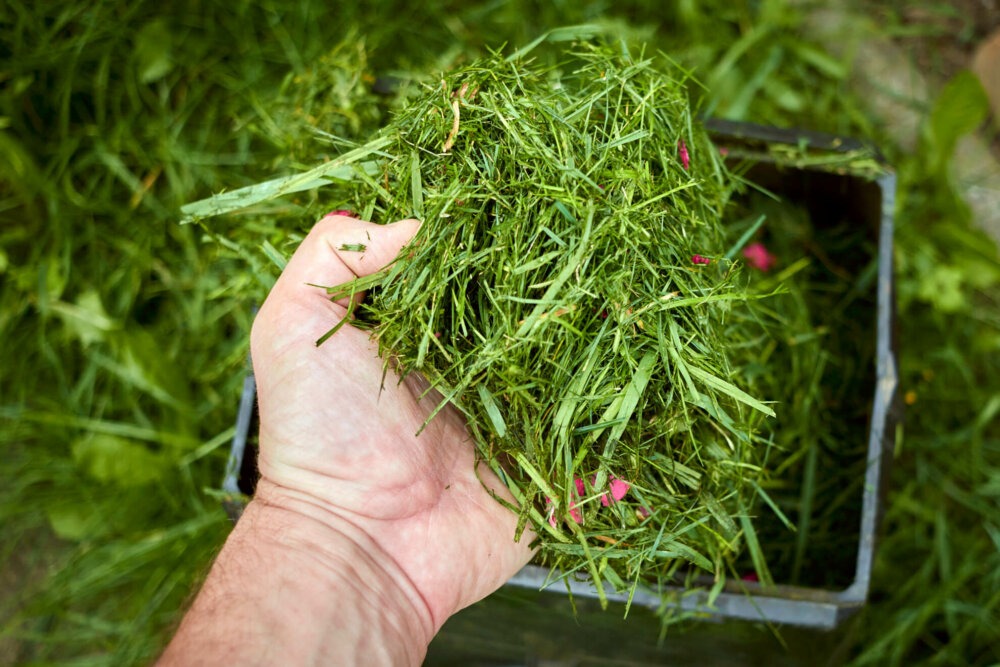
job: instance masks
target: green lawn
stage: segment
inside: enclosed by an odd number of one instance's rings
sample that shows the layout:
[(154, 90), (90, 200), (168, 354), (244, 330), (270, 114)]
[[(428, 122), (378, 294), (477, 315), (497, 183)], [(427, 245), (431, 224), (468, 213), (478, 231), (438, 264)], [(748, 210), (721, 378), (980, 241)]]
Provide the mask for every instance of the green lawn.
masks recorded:
[[(947, 169), (957, 139), (985, 117), (978, 89), (960, 77), (923, 114), (921, 137), (915, 149), (886, 144), (884, 127), (851, 84), (852, 61), (827, 54), (806, 29), (806, 10), (793, 3), (669, 3), (453, 2), (426, 9), (393, 0), (338, 5), (284, 0), (167, 3), (65, 0), (11, 1), (0, 8), (0, 439), (1, 584), (11, 593), (0, 599), (0, 662), (121, 665), (147, 662), (156, 655), (185, 601), (229, 529), (217, 496), (242, 379), (252, 312), (277, 273), (267, 248), (286, 251), (327, 202), (307, 193), (279, 212), (280, 227), (232, 220), (210, 230), (178, 224), (182, 204), (337, 154), (338, 145), (308, 138), (303, 123), (355, 140), (385, 122), (397, 98), (369, 92), (373, 83), (459, 64), (488, 45), (523, 44), (551, 27), (596, 21), (636, 42), (648, 42), (694, 70), (705, 87), (691, 89), (713, 116), (841, 133), (873, 139), (898, 168), (897, 258), (901, 375), (909, 410), (899, 436), (871, 600), (844, 649), (856, 664), (996, 664), (1000, 657), (1000, 279), (996, 247), (976, 230)], [(878, 9), (880, 36), (913, 34), (887, 3)]]

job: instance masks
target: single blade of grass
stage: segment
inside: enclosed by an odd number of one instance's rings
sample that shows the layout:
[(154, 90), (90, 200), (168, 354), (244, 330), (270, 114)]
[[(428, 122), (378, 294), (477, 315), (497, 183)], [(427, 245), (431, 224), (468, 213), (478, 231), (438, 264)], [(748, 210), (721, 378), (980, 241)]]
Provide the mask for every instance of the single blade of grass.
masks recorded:
[(360, 173), (356, 164), (378, 152), (391, 143), (390, 137), (381, 137), (346, 153), (329, 162), (302, 173), (275, 179), (226, 193), (222, 193), (206, 199), (182, 206), (181, 211), (184, 215), (182, 222), (186, 223), (221, 215), (287, 195), (328, 185), (334, 180), (347, 181), (359, 174), (366, 174), (375, 169), (374, 163), (369, 162), (360, 164)]
[(689, 371), (694, 377), (702, 381), (705, 385), (732, 397), (736, 400), (757, 410), (768, 416), (772, 417), (776, 416), (774, 411), (770, 408), (733, 385), (702, 370), (692, 366)]

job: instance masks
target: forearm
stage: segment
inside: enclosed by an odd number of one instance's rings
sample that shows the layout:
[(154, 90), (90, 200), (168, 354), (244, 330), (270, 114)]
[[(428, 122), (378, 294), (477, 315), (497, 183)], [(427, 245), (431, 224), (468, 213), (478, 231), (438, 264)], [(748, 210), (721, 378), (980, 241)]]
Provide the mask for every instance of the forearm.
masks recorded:
[(159, 664), (163, 665), (228, 664), (420, 665), (433, 632), (414, 599), (415, 592), (373, 554), (371, 545), (358, 545), (358, 538), (330, 528), (318, 520), (255, 500), (250, 504), (221, 551), (203, 587)]

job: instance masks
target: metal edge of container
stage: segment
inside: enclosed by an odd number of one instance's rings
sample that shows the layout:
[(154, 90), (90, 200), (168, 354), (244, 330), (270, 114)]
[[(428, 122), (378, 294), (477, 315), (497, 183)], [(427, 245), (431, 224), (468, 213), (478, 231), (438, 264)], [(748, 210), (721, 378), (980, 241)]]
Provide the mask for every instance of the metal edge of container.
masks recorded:
[(248, 370), (243, 381), (235, 429), (222, 485), (223, 497), (222, 504), (227, 515), (234, 524), (239, 520), (246, 505), (246, 497), (240, 485), (240, 473), (246, 453), (248, 439), (253, 418), (257, 408), (256, 383), (251, 362), (248, 355), (247, 364)]

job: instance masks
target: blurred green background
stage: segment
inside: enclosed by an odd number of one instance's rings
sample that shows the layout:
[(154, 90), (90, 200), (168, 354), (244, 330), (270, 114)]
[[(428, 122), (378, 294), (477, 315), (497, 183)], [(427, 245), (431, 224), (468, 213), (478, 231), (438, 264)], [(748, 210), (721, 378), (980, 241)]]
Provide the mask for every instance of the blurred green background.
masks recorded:
[[(10, 0), (0, 7), (0, 484), (0, 664), (137, 664), (153, 660), (229, 528), (217, 497), (245, 366), (252, 305), (262, 298), (277, 272), (261, 239), (286, 250), (327, 202), (290, 203), (285, 230), (179, 226), (181, 204), (336, 154), (337, 143), (303, 140), (309, 124), (350, 139), (363, 137), (383, 122), (398, 100), (371, 90), (386, 78), (433, 72), (505, 43), (522, 44), (557, 26), (591, 22), (635, 42), (646, 42), (694, 71), (704, 87), (692, 90), (708, 113), (726, 118), (827, 131), (873, 140), (898, 169), (897, 258), (901, 370), (908, 411), (899, 439), (870, 604), (840, 641), (837, 655), (856, 664), (995, 664), (1000, 662), (1000, 269), (995, 243), (976, 228), (953, 157), (961, 138), (976, 131), (997, 159), (997, 125), (974, 78), (962, 69), (972, 50), (1000, 21), (1000, 11), (988, 1), (841, 3), (835, 10), (857, 18), (849, 40), (830, 41), (828, 8), (784, 0), (656, 3), (506, 0), (437, 3), (430, 7), (390, 0), (360, 3), (148, 1)], [(928, 80), (929, 99), (900, 101), (915, 124), (909, 139), (898, 132), (903, 119), (885, 111), (858, 81), (870, 45), (899, 54)], [(881, 76), (914, 76), (897, 68)]]

